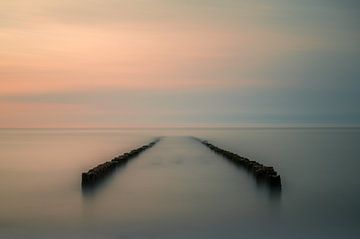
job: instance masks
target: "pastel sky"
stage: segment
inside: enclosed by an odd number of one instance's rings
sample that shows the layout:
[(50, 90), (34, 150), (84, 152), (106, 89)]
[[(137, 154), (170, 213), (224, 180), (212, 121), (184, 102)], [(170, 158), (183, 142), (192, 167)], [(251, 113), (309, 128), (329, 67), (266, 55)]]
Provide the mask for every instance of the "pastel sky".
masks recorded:
[(213, 126), (360, 126), (360, 1), (353, 0), (127, 0), (0, 0), (0, 128), (45, 127), (66, 127)]

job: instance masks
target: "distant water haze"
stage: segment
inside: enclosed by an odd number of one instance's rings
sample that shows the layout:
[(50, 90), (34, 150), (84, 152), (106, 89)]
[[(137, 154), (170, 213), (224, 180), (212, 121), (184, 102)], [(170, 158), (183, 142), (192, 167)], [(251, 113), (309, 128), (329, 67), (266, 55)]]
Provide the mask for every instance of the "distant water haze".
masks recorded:
[[(0, 237), (12, 239), (22, 238), (183, 238), (355, 238), (360, 234), (359, 213), (360, 187), (358, 179), (360, 129), (268, 129), (220, 129), (106, 130), (102, 129), (82, 130), (0, 130)], [(274, 166), (282, 177), (282, 191), (273, 191), (269, 188), (256, 182), (253, 177), (244, 170), (235, 166), (188, 136), (196, 136), (210, 141), (224, 148), (264, 164)], [(81, 173), (100, 163), (148, 142), (156, 136), (166, 136), (155, 146), (131, 161), (124, 167), (118, 170), (99, 187), (91, 193), (84, 193), (81, 189)]]

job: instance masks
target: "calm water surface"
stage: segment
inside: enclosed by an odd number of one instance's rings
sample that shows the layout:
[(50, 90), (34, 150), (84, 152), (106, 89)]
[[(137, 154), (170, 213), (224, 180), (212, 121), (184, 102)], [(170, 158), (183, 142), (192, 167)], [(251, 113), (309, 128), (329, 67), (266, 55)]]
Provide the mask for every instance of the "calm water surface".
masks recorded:
[[(0, 238), (127, 238), (131, 239), (154, 238), (329, 238), (360, 238), (360, 177), (360, 129), (253, 129), (123, 130), (99, 130), (0, 130)], [(196, 136), (206, 139), (215, 144), (267, 165), (272, 165), (282, 176), (283, 186), (281, 192), (260, 185), (245, 171), (231, 164), (187, 136)], [(99, 187), (90, 192), (82, 192), (80, 182), (81, 172), (124, 152), (148, 142), (155, 136), (166, 136), (162, 141), (117, 171)]]

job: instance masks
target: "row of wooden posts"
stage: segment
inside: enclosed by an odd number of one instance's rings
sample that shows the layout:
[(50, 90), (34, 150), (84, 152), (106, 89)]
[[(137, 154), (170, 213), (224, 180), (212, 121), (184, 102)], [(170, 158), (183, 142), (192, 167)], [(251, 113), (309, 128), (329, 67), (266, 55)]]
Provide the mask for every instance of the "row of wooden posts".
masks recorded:
[[(229, 151), (220, 148), (212, 144), (207, 141), (192, 137), (192, 138), (201, 143), (207, 147), (211, 150), (220, 155), (239, 166), (241, 166), (251, 172), (255, 176), (257, 180), (263, 181), (273, 186), (281, 186), (281, 178), (279, 174), (275, 171), (273, 167), (265, 166), (255, 161), (253, 161)], [(114, 158), (110, 161), (100, 164), (86, 172), (82, 173), (82, 186), (85, 187), (89, 186), (93, 186), (102, 180), (113, 172), (117, 168), (127, 163), (129, 160), (134, 158), (146, 150), (152, 147), (160, 141), (160, 138), (156, 138), (156, 139), (146, 145), (140, 147), (118, 156)]]
[(269, 166), (265, 166), (260, 163), (238, 155), (232, 152), (225, 150), (214, 145), (205, 140), (202, 140), (194, 137), (192, 138), (201, 143), (216, 153), (222, 156), (233, 163), (237, 165), (242, 167), (250, 172), (255, 176), (257, 180), (267, 183), (273, 186), (281, 186), (281, 178), (279, 174), (275, 171), (273, 167)]
[(134, 158), (139, 155), (139, 154), (152, 147), (161, 140), (160, 139), (159, 137), (148, 144), (132, 150), (130, 152), (126, 153), (125, 153), (114, 158), (110, 161), (100, 164), (86, 172), (82, 173), (82, 186), (84, 187), (89, 186), (93, 186), (94, 185), (106, 177), (117, 168), (126, 164), (129, 160)]

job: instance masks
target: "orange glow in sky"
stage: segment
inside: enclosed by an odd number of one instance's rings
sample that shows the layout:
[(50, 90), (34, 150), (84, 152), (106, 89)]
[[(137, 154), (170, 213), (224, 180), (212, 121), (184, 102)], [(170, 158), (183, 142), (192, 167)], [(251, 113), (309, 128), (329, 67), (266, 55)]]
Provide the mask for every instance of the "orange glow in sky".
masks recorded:
[[(319, 29), (324, 29), (321, 22), (311, 25), (303, 19), (293, 19), (293, 23), (302, 22), (302, 25), (273, 24), (268, 20), (283, 17), (288, 7), (256, 2), (250, 3), (228, 3), (217, 5), (210, 1), (204, 5), (192, 4), (175, 1), (171, 4), (165, 1), (155, 1), (151, 3), (144, 1), (110, 1), (106, 3), (94, 0), (90, 6), (86, 1), (4, 0), (0, 2), (0, 16), (3, 16), (0, 25), (0, 111), (0, 127), (35, 127), (46, 125), (55, 127), (77, 125), (81, 124), (81, 111), (84, 119), (90, 114), (108, 109), (107, 114), (116, 114), (116, 110), (133, 114), (128, 110), (136, 107), (138, 99), (129, 98), (128, 103), (136, 106), (113, 109), (117, 98), (110, 104), (95, 99), (84, 101), (81, 94), (88, 92), (108, 91), (133, 92), (144, 95), (148, 92), (175, 93), (200, 91), (235, 90), (292, 87), (305, 84), (300, 73), (281, 77), (274, 73), (279, 67), (287, 58), (312, 52), (320, 52), (329, 49), (341, 49), (354, 43), (352, 38), (341, 39), (328, 37), (327, 33), (316, 32), (318, 24)], [(52, 110), (62, 113), (65, 120), (59, 121), (43, 112)], [(325, 11), (316, 8), (312, 10), (327, 17), (335, 17), (331, 13), (337, 11), (333, 9)], [(71, 94), (65, 105), (52, 95)], [(95, 118), (91, 125), (105, 125), (110, 124)], [(127, 125), (131, 122), (122, 121), (120, 116), (118, 123), (112, 121), (111, 125)], [(135, 114), (144, 116), (148, 113), (142, 108)], [(173, 107), (166, 106), (164, 111), (179, 107), (175, 103)], [(34, 120), (25, 121), (24, 116)], [(186, 111), (182, 108), (178, 108), (181, 113)], [(238, 108), (239, 113), (245, 110)], [(275, 75), (269, 78), (269, 73)], [(286, 70), (292, 67), (287, 65)]]

